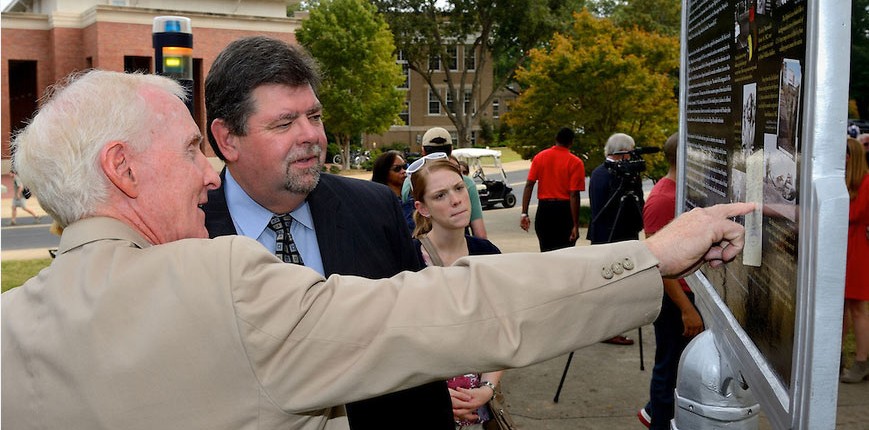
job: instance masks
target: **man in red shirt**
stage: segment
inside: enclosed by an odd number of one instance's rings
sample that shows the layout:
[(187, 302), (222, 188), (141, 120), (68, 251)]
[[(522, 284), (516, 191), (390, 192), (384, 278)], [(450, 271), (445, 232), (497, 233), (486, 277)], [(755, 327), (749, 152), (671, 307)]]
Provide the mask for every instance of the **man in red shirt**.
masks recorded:
[(580, 196), (580, 191), (585, 190), (585, 171), (583, 162), (569, 151), (575, 136), (574, 130), (564, 127), (557, 133), (555, 145), (540, 152), (533, 158), (523, 196), (520, 227), (527, 232), (530, 226), (528, 211), (531, 195), (536, 183), (540, 182), (538, 193), (538, 206), (535, 222), (535, 228), (541, 252), (574, 246), (578, 237)]
[[(643, 424), (653, 429), (669, 429), (674, 413), (674, 391), (676, 384), (678, 366), (681, 354), (691, 339), (702, 331), (704, 327), (702, 319), (694, 303), (694, 296), (684, 279), (671, 279), (663, 278), (665, 292), (660, 313), (654, 324), (656, 343), (655, 363), (650, 384), (650, 399), (646, 406), (638, 412), (638, 417)], [(678, 132), (668, 138), (663, 149), (669, 165), (668, 174), (657, 182), (650, 193), (643, 209), (643, 220), (646, 237), (650, 237), (661, 229), (675, 217), (677, 169), (676, 161), (678, 142)]]

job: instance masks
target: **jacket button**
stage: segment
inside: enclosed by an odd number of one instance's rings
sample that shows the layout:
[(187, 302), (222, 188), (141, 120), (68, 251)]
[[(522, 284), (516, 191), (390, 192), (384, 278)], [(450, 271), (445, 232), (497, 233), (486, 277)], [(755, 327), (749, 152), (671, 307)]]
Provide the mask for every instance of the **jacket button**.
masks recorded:
[(612, 272), (617, 275), (621, 275), (624, 271), (621, 263), (617, 262), (616, 262), (612, 264)]
[(602, 277), (606, 279), (609, 279), (613, 278), (613, 272), (610, 267), (604, 267), (602, 268), (601, 273)]
[(627, 270), (631, 270), (635, 267), (634, 263), (630, 257), (625, 257), (622, 263), (623, 268)]

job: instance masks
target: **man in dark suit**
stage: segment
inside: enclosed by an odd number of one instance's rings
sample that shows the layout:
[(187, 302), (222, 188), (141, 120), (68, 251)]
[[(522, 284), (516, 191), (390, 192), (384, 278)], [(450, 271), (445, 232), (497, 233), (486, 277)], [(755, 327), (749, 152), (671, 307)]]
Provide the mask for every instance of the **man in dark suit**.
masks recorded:
[[(390, 277), (404, 270), (417, 270), (421, 267), (414, 251), (398, 200), (388, 188), (376, 183), (321, 173), (325, 158), (326, 138), (322, 121), (322, 108), (315, 92), (320, 79), (316, 67), (308, 54), (281, 41), (262, 37), (252, 37), (235, 41), (226, 47), (214, 62), (206, 80), (206, 99), (209, 141), (216, 155), (225, 162), (220, 188), (209, 191), (206, 206), (206, 226), (211, 237), (239, 234), (254, 238), (280, 256), (284, 249), (297, 256), (286, 256), (284, 261), (298, 261), (326, 276), (337, 274), (379, 278)], [(349, 424), (354, 429), (409, 427), (414, 428), (450, 429), (454, 428), (450, 399), (445, 382), (436, 382), (407, 390), (347, 405)], [(289, 234), (275, 230), (282, 215), (286, 221)]]

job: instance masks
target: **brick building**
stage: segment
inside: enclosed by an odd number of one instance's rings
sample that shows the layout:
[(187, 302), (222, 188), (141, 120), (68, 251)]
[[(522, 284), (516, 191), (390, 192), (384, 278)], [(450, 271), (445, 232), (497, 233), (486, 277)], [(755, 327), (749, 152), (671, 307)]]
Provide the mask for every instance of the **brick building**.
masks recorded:
[[(31, 117), (47, 87), (73, 72), (93, 68), (121, 71), (155, 71), (152, 38), (153, 19), (158, 16), (179, 15), (191, 18), (193, 38), (194, 118), (205, 135), (204, 79), (216, 55), (231, 41), (248, 35), (266, 35), (296, 44), (294, 35), (307, 13), (285, 16), (288, 0), (14, 0), (0, 14), (2, 98), (0, 102), (0, 154), (4, 174), (9, 169), (10, 137)], [(431, 126), (442, 126), (451, 131), (456, 142), (455, 128), (421, 76), (409, 72), (404, 88), (407, 92), (406, 110), (400, 115), (406, 124), (394, 126), (385, 134), (364, 136), (363, 143), (368, 147), (404, 144), (417, 151), (422, 134)], [(460, 101), (469, 109), (476, 110), (491, 91), (493, 76), (490, 60), (482, 70), (477, 70), (479, 53), (466, 52), (456, 47), (453, 61), (437, 64), (434, 82), (444, 82), (438, 89), (449, 103)], [(482, 73), (480, 94), (472, 101), (469, 90), (459, 96), (448, 95), (444, 78), (447, 66), (455, 76), (467, 71), (466, 82), (470, 82), (473, 75)], [(482, 121), (497, 126), (499, 114), (503, 114), (512, 95), (503, 91), (471, 127), (471, 143), (477, 143)], [(209, 156), (214, 154), (205, 142), (202, 149)]]
[[(43, 0), (15, 0), (4, 9), (0, 23), (2, 47), (2, 89), (0, 137), (2, 144), (3, 172), (9, 171), (10, 136), (31, 117), (47, 87), (75, 71), (93, 68), (121, 71), (154, 71), (154, 50), (152, 44), (152, 27), (154, 16), (179, 15), (191, 18), (193, 36), (194, 118), (205, 134), (204, 77), (218, 53), (231, 41), (248, 35), (267, 35), (295, 44), (295, 31), (301, 22), (300, 18), (286, 16), (287, 0)], [(203, 148), (210, 155), (210, 148)]]

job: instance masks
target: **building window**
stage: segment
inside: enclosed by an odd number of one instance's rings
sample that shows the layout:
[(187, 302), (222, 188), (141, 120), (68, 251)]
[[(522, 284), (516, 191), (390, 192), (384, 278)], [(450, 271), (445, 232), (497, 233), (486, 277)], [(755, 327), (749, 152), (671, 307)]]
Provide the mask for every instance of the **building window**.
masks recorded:
[(397, 62), (406, 62), (405, 54), (404, 54), (403, 50), (398, 50), (397, 55)]
[(476, 107), (473, 103), (472, 95), (472, 91), (470, 89), (466, 89), (464, 93), (464, 114), (476, 114)]
[(475, 146), (477, 143), (477, 133), (476, 131), (472, 131), (470, 135), (470, 142), (471, 146)]
[(451, 111), (455, 111), (454, 104), (454, 99), (452, 91), (451, 92), (448, 88), (446, 91), (446, 105), (448, 110)]
[(495, 119), (499, 118), (500, 110), (500, 99), (496, 98), (492, 100), (492, 115)]
[(37, 61), (27, 60), (8, 60), (9, 98), (9, 104), (8, 108), (11, 130), (13, 134), (17, 131), (27, 126), (29, 120), (36, 111), (38, 106), (37, 71)]
[(453, 46), (451, 47), (446, 47), (447, 61), (448, 66), (450, 71), (458, 71), (458, 46)]
[(129, 73), (141, 72), (146, 74), (152, 72), (151, 65), (151, 57), (141, 56), (124, 56), (124, 72)]
[(475, 70), (476, 64), (476, 52), (473, 46), (465, 46), (464, 53), (464, 57), (465, 69), (469, 71)]
[(428, 111), (429, 115), (439, 115), (441, 112), (440, 103), (436, 95), (432, 89), (429, 89), (428, 98)]
[(433, 71), (437, 71), (440, 70), (440, 57), (437, 55), (433, 55), (429, 57), (429, 70)]
[(397, 87), (400, 89), (410, 89), (410, 73), (409, 64), (406, 62), (400, 63), (402, 68), (402, 73), (405, 80)]
[(399, 113), (399, 117), (402, 121), (403, 123), (398, 125), (410, 126), (410, 120), (409, 103), (406, 99), (403, 104), (403, 108), (401, 112)]

